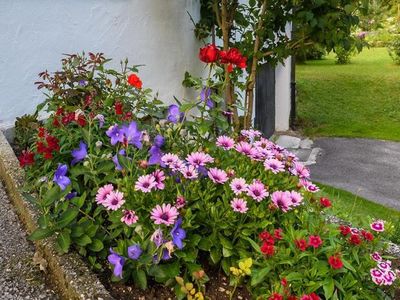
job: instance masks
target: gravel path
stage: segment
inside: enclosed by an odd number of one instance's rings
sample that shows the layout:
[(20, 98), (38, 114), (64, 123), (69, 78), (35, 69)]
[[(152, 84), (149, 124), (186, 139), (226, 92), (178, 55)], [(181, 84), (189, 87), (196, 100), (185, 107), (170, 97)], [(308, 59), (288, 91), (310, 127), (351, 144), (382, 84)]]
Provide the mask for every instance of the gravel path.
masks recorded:
[(322, 154), (317, 160), (316, 164), (310, 166), (312, 180), (323, 183), (346, 190), (365, 198), (394, 208), (400, 210), (400, 143), (380, 140), (338, 138), (320, 138), (315, 141), (314, 145), (318, 147), (322, 148)]
[(4, 190), (3, 186), (0, 181), (0, 300), (19, 299), (59, 299), (55, 292), (47, 287), (45, 283), (44, 277), (38, 267), (34, 265), (32, 259), (34, 255), (35, 251), (33, 244), (27, 240), (25, 231), (22, 227)]

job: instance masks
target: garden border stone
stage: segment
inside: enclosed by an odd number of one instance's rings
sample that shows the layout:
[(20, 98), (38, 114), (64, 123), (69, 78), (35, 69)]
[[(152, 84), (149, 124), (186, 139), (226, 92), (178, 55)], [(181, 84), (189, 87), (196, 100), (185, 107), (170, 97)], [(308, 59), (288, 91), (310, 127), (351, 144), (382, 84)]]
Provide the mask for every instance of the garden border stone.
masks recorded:
[[(86, 264), (77, 253), (70, 253), (60, 256), (55, 249), (55, 238), (49, 238), (44, 240), (34, 241), (36, 249), (47, 262), (48, 277), (57, 289), (63, 299), (86, 299), (109, 300), (114, 299), (102, 284), (94, 273), (92, 273)], [(36, 222), (39, 216), (38, 210), (24, 198), (20, 191), (24, 181), (24, 171), (19, 167), (19, 163), (10, 145), (2, 131), (0, 131), (0, 179), (4, 184), (10, 199), (15, 208), (18, 215), (28, 233), (32, 233), (37, 227)]]

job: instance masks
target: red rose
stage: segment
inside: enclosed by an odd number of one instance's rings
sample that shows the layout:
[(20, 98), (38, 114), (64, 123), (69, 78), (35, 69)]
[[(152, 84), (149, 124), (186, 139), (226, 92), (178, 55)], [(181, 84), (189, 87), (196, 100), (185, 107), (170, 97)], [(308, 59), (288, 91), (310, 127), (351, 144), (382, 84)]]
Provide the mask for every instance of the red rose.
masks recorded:
[(321, 236), (310, 236), (309, 239), (309, 246), (311, 246), (315, 248), (317, 248), (322, 245), (322, 241), (320, 237)]
[(238, 67), (243, 69), (247, 67), (247, 62), (246, 64), (247, 59), (246, 57), (242, 57), (240, 61), (237, 65)]
[(229, 63), (228, 56), (227, 57), (228, 52), (224, 50), (220, 50), (222, 51), (219, 51), (219, 55), (220, 63), (225, 64)]
[(229, 64), (227, 69), (228, 73), (231, 73), (233, 70), (233, 65), (231, 64)]
[(334, 269), (341, 269), (343, 267), (343, 263), (340, 258), (339, 256), (335, 255), (328, 257), (328, 262), (330, 266)]
[(276, 229), (274, 231), (274, 238), (278, 240), (282, 240), (283, 239), (282, 234), (283, 230), (280, 228)]
[(346, 236), (346, 235), (350, 234), (351, 230), (352, 229), (348, 226), (342, 225), (340, 225), (339, 228), (341, 232), (342, 235)]
[(118, 115), (122, 115), (123, 113), (123, 104), (120, 102), (116, 102), (114, 105), (115, 113)]
[(241, 63), (243, 57), (239, 50), (236, 48), (230, 48), (227, 54), (227, 59), (229, 62), (234, 64), (237, 65)]
[(21, 154), (18, 158), (21, 167), (23, 167), (28, 166), (34, 164), (35, 160), (34, 159), (34, 153), (28, 150), (23, 150)]
[(137, 88), (137, 89), (141, 89), (142, 87), (142, 82), (140, 78), (135, 74), (131, 74), (130, 76), (129, 74), (128, 81), (129, 85), (130, 85)]
[(371, 232), (363, 230), (361, 231), (362, 235), (364, 238), (365, 239), (369, 241), (373, 241), (374, 240), (374, 236)]
[(264, 242), (260, 249), (263, 254), (269, 256), (273, 256), (274, 252), (275, 251), (274, 246), (266, 242)]
[(283, 296), (278, 293), (275, 293), (271, 295), (268, 299), (269, 300), (283, 300)]
[(361, 244), (362, 241), (359, 235), (356, 234), (352, 234), (349, 239), (349, 242), (354, 245), (357, 245)]
[(212, 63), (216, 62), (218, 58), (219, 52), (218, 48), (213, 44), (209, 44), (202, 48), (200, 48), (199, 55), (199, 59), (204, 62), (207, 63)]
[(307, 243), (306, 240), (302, 239), (298, 240), (295, 240), (295, 244), (297, 248), (301, 251), (305, 251), (307, 247)]
[(330, 200), (327, 198), (321, 197), (320, 200), (320, 204), (321, 206), (327, 208), (332, 206), (330, 205), (332, 205)]

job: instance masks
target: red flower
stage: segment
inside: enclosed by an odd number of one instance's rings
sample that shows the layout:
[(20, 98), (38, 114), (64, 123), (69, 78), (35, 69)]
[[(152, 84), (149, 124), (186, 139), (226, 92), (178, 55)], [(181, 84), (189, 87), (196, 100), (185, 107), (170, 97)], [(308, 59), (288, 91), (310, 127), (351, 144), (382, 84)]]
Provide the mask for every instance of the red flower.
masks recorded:
[(75, 113), (73, 112), (71, 112), (63, 116), (61, 120), (62, 124), (66, 125), (75, 120)]
[(233, 65), (232, 64), (228, 64), (228, 68), (227, 69), (228, 73), (231, 73), (233, 70)]
[(346, 235), (350, 234), (351, 230), (352, 229), (348, 226), (342, 225), (340, 225), (339, 228), (341, 232), (342, 235), (346, 236)]
[(364, 237), (365, 240), (372, 241), (374, 240), (374, 236), (371, 232), (363, 230), (361, 232), (363, 237)]
[(354, 245), (357, 245), (361, 244), (362, 241), (359, 235), (356, 234), (352, 234), (349, 239), (349, 242)]
[(76, 120), (77, 124), (81, 126), (82, 127), (84, 127), (86, 125), (86, 121), (84, 116), (83, 115), (79, 115), (78, 119)]
[(20, 166), (23, 167), (31, 165), (33, 165), (35, 161), (34, 158), (34, 153), (28, 150), (23, 150), (21, 154), (19, 155), (18, 159), (20, 163)]
[(276, 229), (274, 231), (274, 238), (278, 240), (282, 240), (283, 239), (282, 234), (283, 230), (280, 228)]
[(274, 245), (275, 242), (273, 237), (269, 232), (265, 231), (264, 231), (259, 234), (260, 241), (261, 240), (267, 243), (267, 244)]
[(321, 236), (310, 236), (309, 239), (309, 246), (311, 246), (315, 248), (317, 248), (322, 245), (322, 241), (320, 237)]
[(133, 115), (132, 112), (128, 112), (124, 115), (123, 119), (126, 120), (131, 120)]
[(320, 297), (314, 293), (312, 293), (308, 295), (304, 295), (299, 299), (302, 300), (320, 300)]
[(306, 240), (302, 239), (298, 240), (295, 240), (295, 244), (297, 248), (301, 251), (305, 251), (307, 247), (307, 243)]
[(228, 52), (224, 50), (220, 50), (222, 51), (219, 51), (219, 55), (220, 63), (225, 64), (229, 63), (228, 57), (227, 54)]
[(330, 266), (334, 269), (341, 269), (343, 267), (343, 263), (338, 255), (333, 255), (328, 258), (328, 262)]
[(227, 59), (229, 62), (234, 64), (237, 65), (241, 63), (243, 57), (239, 50), (236, 48), (232, 48), (228, 50), (227, 55)]
[(59, 127), (60, 125), (60, 123), (58, 118), (56, 116), (53, 120), (52, 124), (54, 125), (52, 126)]
[(56, 116), (59, 116), (63, 114), (64, 112), (64, 111), (62, 107), (59, 107), (58, 109), (57, 107)]
[(246, 57), (242, 57), (240, 61), (237, 65), (239, 68), (243, 68), (242, 69), (247, 67), (247, 62), (246, 64), (247, 59)]
[(281, 280), (281, 284), (284, 286), (288, 285), (287, 284), (287, 279), (286, 278), (282, 278)]
[(322, 197), (321, 196), (320, 201), (321, 206), (327, 208), (332, 206), (331, 201), (327, 198)]
[(273, 245), (269, 244), (269, 243), (264, 241), (263, 245), (260, 248), (261, 252), (265, 255), (269, 256), (273, 256), (275, 250)]
[(91, 105), (92, 101), (92, 96), (90, 95), (86, 95), (85, 98), (85, 105), (86, 107)]
[(217, 47), (213, 44), (209, 44), (202, 48), (200, 48), (199, 55), (199, 59), (204, 62), (207, 63), (213, 63), (217, 61), (219, 55), (219, 51)]
[(38, 130), (38, 136), (41, 138), (45, 137), (46, 133), (46, 129), (43, 127), (39, 127)]
[(115, 112), (118, 115), (122, 115), (123, 113), (123, 106), (121, 102), (115, 102), (114, 106)]
[(48, 151), (46, 146), (45, 146), (43, 142), (37, 142), (37, 149), (38, 153), (44, 153)]
[(278, 293), (275, 293), (271, 295), (268, 299), (269, 300), (283, 300), (283, 296)]
[(48, 146), (48, 150), (51, 151), (59, 151), (60, 149), (59, 142), (57, 138), (53, 136), (49, 135), (46, 137), (46, 141)]
[(130, 85), (137, 88), (137, 89), (141, 89), (142, 87), (142, 82), (140, 78), (135, 74), (131, 74), (130, 76), (129, 74), (128, 81), (129, 85)]
[(297, 300), (299, 299), (295, 296), (293, 295), (289, 295), (291, 296), (288, 296), (287, 300)]
[(44, 156), (45, 159), (52, 159), (53, 157), (52, 153), (50, 152), (45, 152), (43, 156)]

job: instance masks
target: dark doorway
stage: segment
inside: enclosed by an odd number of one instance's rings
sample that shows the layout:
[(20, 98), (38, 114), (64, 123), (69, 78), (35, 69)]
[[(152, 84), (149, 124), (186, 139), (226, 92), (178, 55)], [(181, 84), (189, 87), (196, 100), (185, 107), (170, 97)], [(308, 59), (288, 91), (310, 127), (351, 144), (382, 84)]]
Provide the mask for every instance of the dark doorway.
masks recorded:
[(268, 64), (263, 64), (260, 68), (256, 77), (256, 86), (255, 121), (255, 128), (263, 132), (266, 137), (270, 137), (274, 133), (275, 129), (275, 68)]

